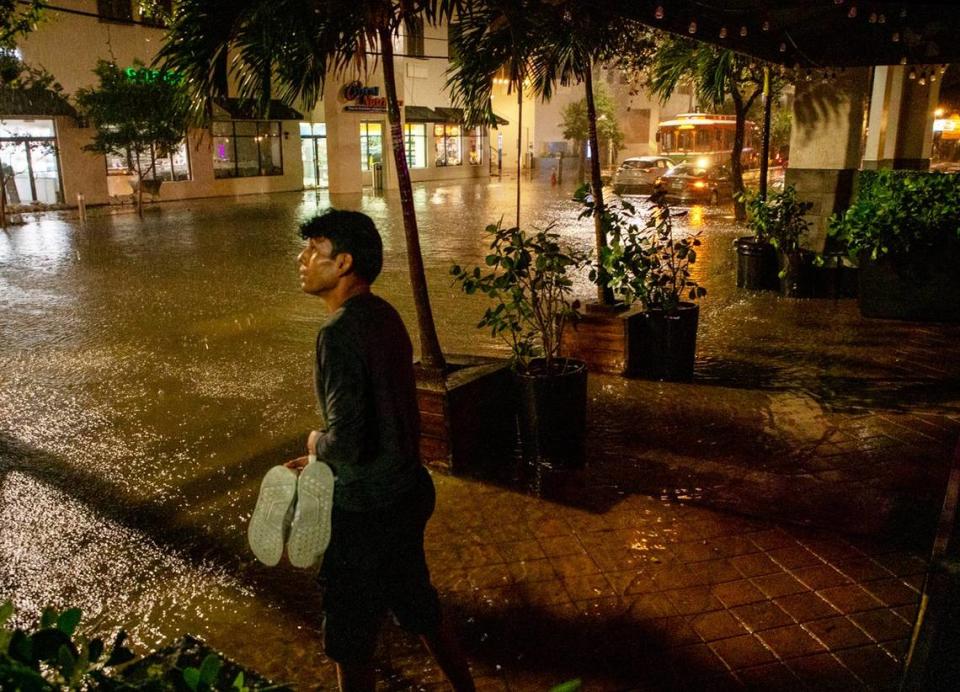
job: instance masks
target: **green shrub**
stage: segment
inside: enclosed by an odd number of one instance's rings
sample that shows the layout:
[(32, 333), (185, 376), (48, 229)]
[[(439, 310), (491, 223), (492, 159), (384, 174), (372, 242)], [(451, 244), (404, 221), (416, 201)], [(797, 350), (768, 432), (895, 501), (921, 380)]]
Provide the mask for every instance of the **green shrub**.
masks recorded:
[(855, 201), (843, 215), (834, 215), (829, 222), (829, 234), (845, 247), (853, 259), (863, 255), (876, 259), (886, 256), (904, 258), (914, 253), (926, 253), (948, 243), (960, 242), (960, 176), (941, 173), (889, 171), (865, 171), (860, 174), (858, 195)]

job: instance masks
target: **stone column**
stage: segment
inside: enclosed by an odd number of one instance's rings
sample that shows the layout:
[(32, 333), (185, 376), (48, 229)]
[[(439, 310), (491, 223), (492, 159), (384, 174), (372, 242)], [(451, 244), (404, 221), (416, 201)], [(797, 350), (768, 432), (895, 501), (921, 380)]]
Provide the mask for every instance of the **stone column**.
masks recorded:
[[(863, 169), (928, 169), (932, 144), (932, 129), (934, 114), (939, 97), (940, 82), (937, 68), (923, 68), (899, 66), (879, 66), (875, 68), (868, 125), (867, 143), (863, 163)], [(920, 84), (920, 78), (910, 79), (909, 75), (912, 70), (914, 74), (927, 74), (926, 84)], [(929, 82), (931, 70), (938, 76), (937, 81)]]
[(848, 206), (852, 193), (856, 172), (860, 165), (865, 106), (868, 98), (870, 68), (865, 68), (846, 69), (836, 79), (824, 84), (819, 81), (801, 82), (797, 85), (793, 109), (793, 123), (790, 142), (790, 158), (785, 184), (795, 186), (801, 199), (814, 203), (808, 219), (811, 223), (811, 233), (803, 245), (822, 250), (825, 241), (827, 220), (833, 213), (842, 211)]
[(333, 194), (351, 193), (356, 194), (362, 192), (361, 152), (360, 147), (360, 114), (343, 111), (344, 103), (340, 96), (342, 84), (330, 82), (327, 86), (323, 102), (326, 127), (329, 192)]

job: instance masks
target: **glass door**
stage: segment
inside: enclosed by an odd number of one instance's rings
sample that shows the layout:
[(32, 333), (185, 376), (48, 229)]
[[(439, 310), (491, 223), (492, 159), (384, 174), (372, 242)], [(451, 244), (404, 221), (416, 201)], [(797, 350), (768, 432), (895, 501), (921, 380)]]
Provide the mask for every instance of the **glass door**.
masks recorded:
[(303, 172), (304, 188), (328, 188), (327, 148), (325, 123), (300, 123), (301, 147), (301, 153), (303, 165)]

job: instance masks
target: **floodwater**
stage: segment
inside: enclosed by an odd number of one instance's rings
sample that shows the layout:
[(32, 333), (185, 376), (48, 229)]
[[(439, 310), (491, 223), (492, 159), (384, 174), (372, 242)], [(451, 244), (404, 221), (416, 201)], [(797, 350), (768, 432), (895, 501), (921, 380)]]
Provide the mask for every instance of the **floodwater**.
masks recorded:
[[(125, 626), (138, 650), (147, 651), (184, 632), (196, 632), (256, 669), (307, 685), (324, 661), (317, 647), (318, 607), (311, 589), (304, 598), (304, 577), (291, 570), (258, 567), (245, 545), (245, 525), (264, 469), (301, 453), (308, 431), (318, 424), (311, 382), (312, 348), (323, 305), (299, 292), (295, 260), (301, 244), (296, 223), (329, 205), (362, 210), (374, 218), (385, 240), (385, 269), (375, 289), (396, 305), (412, 331), (415, 323), (407, 276), (398, 199), (371, 194), (339, 197), (307, 192), (165, 204), (149, 208), (142, 222), (134, 214), (93, 210), (85, 228), (69, 215), (44, 215), (0, 233), (0, 600), (12, 596), (24, 622), (46, 605), (80, 606), (91, 632)], [(772, 466), (784, 462), (785, 440), (773, 434), (806, 405), (822, 417), (824, 393), (804, 377), (837, 355), (806, 353), (819, 342), (838, 349), (858, 323), (849, 304), (807, 307), (772, 296), (744, 296), (733, 289), (731, 244), (738, 232), (727, 209), (695, 207), (677, 226), (704, 231), (696, 276), (710, 291), (702, 306), (698, 379), (735, 388), (689, 397), (679, 386), (591, 377), (591, 452), (598, 460), (661, 451), (654, 472), (637, 481), (636, 490), (658, 496), (664, 468), (705, 453), (709, 469), (757, 458)], [(513, 181), (418, 185), (414, 191), (428, 280), (442, 345), (449, 353), (506, 354), (506, 347), (474, 328), (485, 306), (482, 297), (466, 297), (450, 282), (450, 264), (483, 264), (486, 224), (513, 219)], [(523, 226), (556, 224), (559, 233), (584, 250), (592, 246), (592, 224), (579, 217), (570, 189), (526, 181), (522, 209)], [(777, 333), (766, 356), (749, 335), (771, 332), (771, 314), (801, 325), (801, 333)], [(676, 499), (703, 492), (702, 483), (662, 489)], [(751, 383), (762, 387), (775, 380), (777, 394), (764, 393), (759, 405), (746, 390)], [(577, 294), (589, 300), (594, 293), (584, 274), (576, 283)], [(737, 369), (745, 343), (754, 364)], [(852, 407), (871, 402), (844, 391)], [(779, 366), (761, 367), (776, 350)], [(804, 441), (811, 433), (793, 429), (794, 439)], [(282, 664), (285, 657), (297, 658), (297, 669)], [(600, 478), (605, 487), (616, 487), (616, 479)], [(830, 336), (821, 328), (834, 315)], [(700, 432), (686, 436), (692, 420)]]

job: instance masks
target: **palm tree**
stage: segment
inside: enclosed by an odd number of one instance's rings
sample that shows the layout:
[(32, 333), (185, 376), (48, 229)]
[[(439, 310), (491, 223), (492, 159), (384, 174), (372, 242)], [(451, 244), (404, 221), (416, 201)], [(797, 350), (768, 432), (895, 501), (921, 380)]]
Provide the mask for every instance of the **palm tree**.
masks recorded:
[(288, 104), (314, 108), (329, 77), (339, 78), (352, 69), (368, 71), (367, 55), (378, 51), (383, 70), (392, 148), (397, 171), (411, 284), (413, 288), (423, 369), (436, 377), (446, 369), (430, 306), (408, 167), (405, 154), (394, 70), (393, 41), (402, 26), (421, 18), (432, 24), (449, 19), (460, 3), (456, 0), (179, 0), (166, 43), (158, 54), (157, 63), (184, 76), (193, 98), (193, 113), (196, 124), (208, 124), (214, 104), (228, 97), (228, 76), (235, 77), (239, 98), (257, 105), (265, 116), (274, 95)]
[[(595, 202), (594, 222), (597, 252), (606, 246), (603, 197), (597, 131), (597, 116), (593, 84), (593, 65), (611, 57), (629, 20), (612, 9), (613, 3), (601, 3), (584, 0), (477, 0), (468, 4), (460, 19), (460, 30), (455, 37), (457, 53), (448, 83), (455, 101), (479, 122), (490, 122), (490, 99), (495, 75), (505, 68), (512, 87), (529, 79), (535, 95), (549, 101), (558, 85), (583, 83), (585, 88), (591, 162), (591, 181)], [(613, 305), (613, 294), (602, 273), (598, 278), (598, 301), (605, 305)]]
[[(679, 85), (693, 78), (698, 101), (718, 107), (724, 104), (729, 95), (736, 117), (734, 138), (731, 154), (731, 170), (733, 181), (736, 219), (741, 221), (746, 218), (745, 207), (742, 197), (744, 191), (742, 153), (744, 147), (747, 113), (755, 101), (762, 95), (764, 87), (764, 69), (753, 60), (727, 49), (720, 49), (684, 38), (670, 35), (661, 37), (651, 63), (646, 81), (648, 87), (665, 102)], [(779, 83), (771, 76), (771, 98), (779, 88)]]

